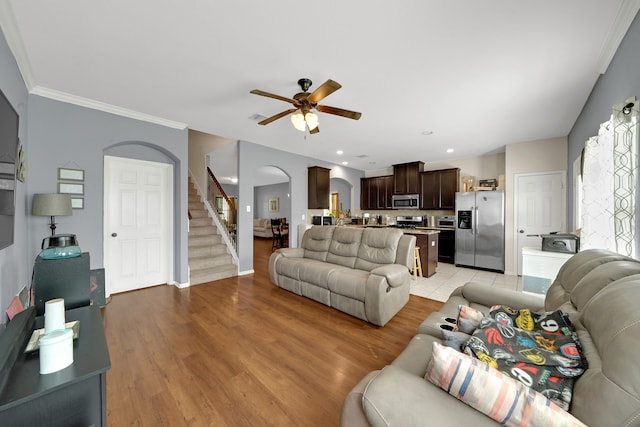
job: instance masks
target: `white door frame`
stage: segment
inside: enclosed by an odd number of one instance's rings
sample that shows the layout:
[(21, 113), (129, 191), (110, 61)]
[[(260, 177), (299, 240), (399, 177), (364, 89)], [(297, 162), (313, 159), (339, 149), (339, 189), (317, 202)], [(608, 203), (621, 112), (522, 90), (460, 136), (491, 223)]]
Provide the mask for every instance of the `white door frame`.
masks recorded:
[(519, 270), (519, 266), (521, 263), (520, 254), (518, 250), (519, 246), (518, 242), (519, 230), (518, 215), (517, 208), (519, 204), (519, 188), (518, 186), (519, 178), (526, 177), (548, 175), (560, 175), (562, 179), (562, 183), (563, 197), (561, 198), (562, 226), (560, 231), (565, 232), (567, 225), (567, 188), (566, 184), (567, 178), (567, 170), (556, 170), (554, 171), (550, 171), (514, 174), (514, 193), (513, 220), (513, 236), (514, 274), (517, 275)]
[(105, 297), (109, 297), (111, 292), (109, 285), (109, 274), (110, 270), (108, 267), (110, 262), (109, 255), (109, 240), (111, 237), (109, 211), (110, 213), (109, 197), (111, 176), (109, 174), (110, 170), (106, 166), (108, 159), (120, 160), (124, 162), (143, 164), (147, 166), (155, 164), (162, 168), (170, 167), (169, 180), (171, 184), (166, 188), (165, 199), (168, 206), (164, 206), (167, 210), (168, 216), (166, 228), (164, 232), (167, 242), (167, 255), (166, 257), (169, 261), (167, 267), (167, 283), (172, 283), (174, 276), (174, 262), (175, 258), (174, 239), (174, 229), (175, 225), (173, 208), (174, 194), (173, 177), (175, 165), (168, 163), (156, 162), (115, 156), (103, 155), (103, 162), (104, 166), (103, 171), (104, 175), (103, 180), (103, 192), (104, 196), (103, 205), (103, 248), (105, 272)]

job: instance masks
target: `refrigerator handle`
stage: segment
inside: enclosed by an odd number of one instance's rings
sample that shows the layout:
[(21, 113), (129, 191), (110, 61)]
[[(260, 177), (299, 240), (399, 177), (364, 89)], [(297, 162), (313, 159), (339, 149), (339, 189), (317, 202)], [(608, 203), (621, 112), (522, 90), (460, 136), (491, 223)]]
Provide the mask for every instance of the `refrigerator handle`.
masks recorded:
[(477, 206), (475, 206), (474, 209), (475, 209), (474, 222), (474, 233), (475, 235), (479, 235), (478, 225), (479, 225), (478, 217), (479, 215), (479, 210)]

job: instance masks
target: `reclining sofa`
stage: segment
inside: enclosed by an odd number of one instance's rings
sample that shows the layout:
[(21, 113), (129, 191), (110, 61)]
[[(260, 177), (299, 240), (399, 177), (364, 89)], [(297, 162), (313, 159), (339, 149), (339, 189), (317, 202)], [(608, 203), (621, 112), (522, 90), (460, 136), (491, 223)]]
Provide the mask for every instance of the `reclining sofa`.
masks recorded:
[[(434, 342), (443, 343), (443, 330), (449, 330), (458, 315), (460, 305), (472, 307), (486, 313), (492, 305), (501, 304), (517, 309), (526, 308), (540, 312), (559, 310), (567, 313), (575, 329), (587, 361), (587, 369), (575, 380), (569, 414), (588, 426), (640, 426), (640, 371), (637, 360), (640, 349), (640, 261), (603, 250), (586, 250), (575, 255), (564, 264), (545, 296), (523, 293), (471, 282), (457, 289), (438, 313), (433, 313), (419, 326), (418, 333), (399, 356), (390, 365), (366, 375), (345, 398), (341, 415), (341, 427), (374, 426), (494, 426), (500, 424), (490, 417), (459, 400), (425, 378), (435, 347)], [(551, 417), (556, 425), (562, 425), (566, 413), (560, 410), (564, 415)]]
[(269, 262), (270, 281), (279, 287), (309, 298), (376, 325), (383, 326), (408, 302), (416, 236), (405, 235), (401, 230), (327, 226), (313, 226), (304, 233), (300, 247), (278, 249), (271, 256)]

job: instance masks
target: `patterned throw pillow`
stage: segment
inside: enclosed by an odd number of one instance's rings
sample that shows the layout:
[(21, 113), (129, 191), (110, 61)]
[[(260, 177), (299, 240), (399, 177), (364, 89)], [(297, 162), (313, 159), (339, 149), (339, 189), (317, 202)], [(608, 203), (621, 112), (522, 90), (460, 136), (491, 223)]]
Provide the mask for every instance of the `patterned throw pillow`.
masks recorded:
[(465, 305), (459, 305), (458, 317), (454, 331), (458, 332), (462, 332), (468, 334), (472, 334), (479, 325), (481, 321), (484, 317), (484, 314), (480, 311)]
[(482, 362), (438, 343), (434, 341), (432, 357), (428, 365), (425, 378), (468, 405), (506, 426), (557, 427), (586, 427), (583, 423), (550, 401), (541, 394)]

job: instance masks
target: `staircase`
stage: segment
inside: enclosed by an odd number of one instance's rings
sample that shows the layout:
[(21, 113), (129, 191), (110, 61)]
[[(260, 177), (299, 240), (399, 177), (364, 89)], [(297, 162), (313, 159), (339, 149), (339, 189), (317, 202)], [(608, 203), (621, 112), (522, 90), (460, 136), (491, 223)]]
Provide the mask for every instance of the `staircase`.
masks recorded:
[(195, 285), (236, 276), (238, 271), (237, 265), (233, 264), (233, 259), (219, 233), (217, 227), (213, 225), (205, 205), (201, 202), (195, 186), (190, 180), (189, 187), (188, 206), (191, 217), (189, 222), (188, 245), (188, 251), (190, 275), (190, 284)]

